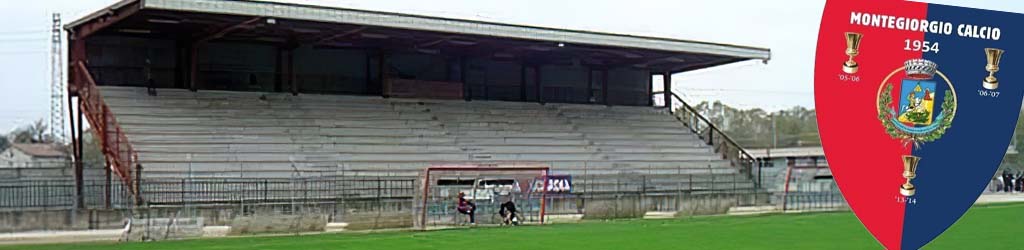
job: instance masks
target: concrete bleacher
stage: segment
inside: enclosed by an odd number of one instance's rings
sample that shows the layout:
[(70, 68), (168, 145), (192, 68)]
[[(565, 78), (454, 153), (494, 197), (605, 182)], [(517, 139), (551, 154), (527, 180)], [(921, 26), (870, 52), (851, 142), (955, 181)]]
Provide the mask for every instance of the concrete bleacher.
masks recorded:
[(149, 96), (144, 88), (122, 87), (101, 87), (101, 94), (135, 149), (144, 168), (143, 178), (221, 177), (240, 178), (267, 177), (364, 176), (418, 176), (424, 167), (438, 164), (533, 162), (550, 165), (555, 173), (589, 177), (591, 182), (600, 184), (602, 175), (620, 176), (625, 174), (663, 176), (660, 181), (678, 183), (682, 178), (699, 179), (691, 186), (705, 188), (750, 187), (752, 183), (663, 109), (640, 107), (486, 101), (451, 101), (331, 95), (292, 95), (284, 93), (209, 91), (190, 92), (178, 89), (159, 89), (157, 96)]

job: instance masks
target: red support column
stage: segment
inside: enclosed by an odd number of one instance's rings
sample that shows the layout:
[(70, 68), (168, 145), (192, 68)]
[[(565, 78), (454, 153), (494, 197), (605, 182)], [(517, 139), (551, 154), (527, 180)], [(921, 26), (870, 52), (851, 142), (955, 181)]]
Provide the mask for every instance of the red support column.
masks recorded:
[(466, 60), (464, 56), (461, 56), (458, 58), (460, 70), (460, 82), (462, 82), (463, 88), (463, 96), (465, 101), (472, 101), (472, 87), (468, 83), (466, 79), (468, 68), (467, 70), (467, 66)]
[[(73, 93), (69, 90), (69, 95), (67, 96), (69, 115), (69, 123), (71, 134), (71, 139), (70, 143), (72, 148), (71, 166), (73, 169), (77, 169), (78, 163), (82, 160), (79, 156), (78, 143), (82, 136), (77, 133), (76, 126), (75, 111), (73, 103), (73, 96), (71, 95), (76, 95), (78, 93)], [(74, 75), (75, 71), (71, 71), (69, 75)], [(77, 174), (75, 177), (77, 185)], [(79, 112), (82, 110), (79, 108)], [(78, 122), (82, 122), (80, 119)]]
[(386, 74), (386, 53), (382, 50), (377, 50), (377, 70), (378, 68), (377, 77), (377, 83), (375, 87), (370, 92), (374, 94), (379, 94), (387, 98), (383, 90), (383, 86), (385, 85), (386, 78), (385, 80)]
[(587, 74), (587, 103), (592, 103), (595, 101), (593, 88), (594, 82), (593, 84), (594, 79), (593, 74), (594, 76), (594, 70), (588, 66), (586, 70)]
[(601, 79), (602, 83), (602, 103), (605, 105), (610, 105), (609, 100), (608, 102), (609, 89), (608, 91), (609, 86), (608, 71), (607, 69), (602, 69), (602, 75)]
[(284, 57), (284, 48), (280, 47), (277, 47), (275, 53), (275, 58), (274, 81), (274, 85), (273, 92), (283, 92), (284, 76), (284, 67), (285, 62)]
[(299, 82), (297, 81), (294, 64), (294, 59), (295, 55), (294, 48), (290, 48), (285, 51), (286, 55), (286, 71), (288, 82), (291, 87), (291, 92), (293, 96), (297, 96), (299, 94), (300, 90)]
[(189, 90), (193, 91), (193, 92), (197, 91), (198, 85), (197, 80), (198, 82), (198, 68), (197, 64), (198, 52), (199, 43), (194, 43), (190, 46), (189, 61)]
[(520, 64), (520, 101), (526, 102), (527, 98), (526, 96), (527, 94), (526, 86), (527, 82), (527, 68), (525, 64)]
[(789, 190), (789, 185), (792, 171), (793, 167), (792, 165), (788, 165), (787, 168), (783, 193), (782, 202), (782, 211), (785, 212), (787, 208), (787, 198)]
[(673, 98), (672, 87), (672, 72), (663, 72), (663, 79), (664, 97), (665, 107), (668, 108), (670, 113), (674, 113), (674, 110), (672, 110), (672, 102)]
[[(81, 137), (77, 140), (75, 140), (75, 150), (74, 157), (75, 161), (74, 166), (75, 184), (76, 188), (75, 193), (76, 197), (76, 208), (85, 208), (83, 191), (84, 185), (83, 169), (84, 165), (83, 160), (83, 141)], [(83, 114), (82, 110), (83, 100), (79, 97), (77, 119), (79, 121), (77, 124), (77, 134), (82, 136), (83, 132)]]
[(548, 187), (549, 183), (550, 169), (544, 169), (543, 172), (544, 172), (542, 190), (541, 194), (540, 211), (540, 224), (544, 224), (546, 215), (546, 204)]
[(542, 104), (544, 103), (542, 86), (541, 79), (542, 79), (541, 74), (541, 70), (539, 65), (535, 65), (533, 66), (534, 70), (534, 80), (536, 88), (535, 87), (536, 97), (537, 101)]
[(430, 180), (430, 168), (425, 169), (425, 174), (424, 185), (422, 206), (421, 209), (424, 210), (420, 213), (421, 215), (421, 226), (424, 231), (427, 227), (426, 221), (428, 210), (427, 204), (427, 200), (429, 196)]

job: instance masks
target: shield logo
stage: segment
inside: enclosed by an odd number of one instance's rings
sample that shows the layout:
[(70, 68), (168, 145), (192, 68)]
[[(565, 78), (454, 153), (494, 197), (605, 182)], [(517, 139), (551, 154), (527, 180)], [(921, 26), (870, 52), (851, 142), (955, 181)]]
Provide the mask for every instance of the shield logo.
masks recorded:
[[(1024, 67), (1024, 56), (1014, 56), (1017, 44), (1024, 44), (1024, 36), (1006, 34), (1024, 32), (1017, 23), (1024, 23), (1024, 18), (1018, 14), (913, 2), (885, 1), (866, 4), (855, 1), (827, 1), (819, 31), (815, 70), (815, 101), (822, 144), (833, 175), (851, 209), (882, 246), (889, 249), (917, 249), (925, 246), (958, 220), (973, 204), (995, 174), (1010, 143), (1024, 94), (1024, 77), (1018, 72), (1002, 71), (998, 69)], [(999, 28), (1002, 35), (978, 34), (965, 31), (962, 26)]]

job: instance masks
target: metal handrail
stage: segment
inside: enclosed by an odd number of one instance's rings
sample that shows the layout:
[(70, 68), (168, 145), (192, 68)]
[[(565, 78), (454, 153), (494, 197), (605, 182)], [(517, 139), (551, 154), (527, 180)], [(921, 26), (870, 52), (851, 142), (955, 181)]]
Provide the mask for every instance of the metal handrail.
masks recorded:
[(89, 122), (95, 134), (99, 137), (103, 153), (110, 167), (121, 179), (123, 184), (134, 187), (128, 190), (139, 199), (138, 182), (133, 182), (133, 171), (132, 167), (138, 164), (138, 155), (129, 142), (126, 135), (99, 93), (97, 85), (84, 61), (75, 61), (73, 69), (82, 80), (78, 81), (77, 91), (81, 102), (81, 108), (85, 117)]
[[(712, 133), (716, 134), (725, 140), (726, 144), (738, 152), (737, 159), (733, 159), (727, 150), (720, 152), (725, 157), (731, 161), (747, 161), (740, 164), (751, 164), (755, 163), (756, 159), (732, 138), (699, 112), (680, 97), (674, 93), (671, 93), (671, 97), (680, 103), (682, 108), (689, 113), (699, 121), (703, 123), (709, 129), (709, 133), (704, 142), (715, 147), (719, 150), (717, 145), (715, 145), (714, 136)], [(697, 127), (691, 124), (686, 124), (691, 130), (699, 135), (704, 132), (699, 131)], [(672, 107), (666, 107), (675, 117), (685, 124)], [(748, 175), (753, 178), (753, 165), (746, 165), (748, 171)], [(665, 95), (664, 91), (651, 92), (652, 101), (655, 95)], [(754, 181), (760, 186), (760, 177)], [(737, 162), (733, 162), (735, 165)]]

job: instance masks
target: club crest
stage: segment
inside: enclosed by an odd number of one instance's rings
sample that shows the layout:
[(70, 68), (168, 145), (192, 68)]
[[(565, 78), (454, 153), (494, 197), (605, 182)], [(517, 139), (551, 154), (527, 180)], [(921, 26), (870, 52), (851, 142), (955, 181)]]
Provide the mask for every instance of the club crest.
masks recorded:
[[(892, 138), (902, 140), (920, 147), (922, 143), (938, 140), (952, 126), (956, 113), (957, 102), (955, 89), (947, 77), (938, 69), (938, 65), (928, 60), (922, 59), (913, 59), (905, 62), (903, 67), (895, 70), (886, 77), (879, 88), (879, 94), (877, 98), (878, 118), (887, 132)], [(896, 86), (900, 86), (897, 97), (899, 102), (894, 102), (893, 94)], [(892, 79), (901, 79), (896, 82)]]
[[(1016, 53), (1024, 40), (1023, 30), (1009, 23), (1024, 23), (1024, 15), (903, 1), (880, 2), (867, 5), (853, 1), (827, 1), (819, 33), (815, 71), (815, 105), (822, 145), (833, 177), (851, 209), (882, 246), (889, 249), (918, 249), (929, 243), (957, 221), (975, 202), (992, 179), (1008, 151), (1024, 95), (1024, 76), (1009, 69), (1020, 68), (1024, 62)], [(999, 29), (994, 36), (961, 33), (966, 27), (984, 27), (988, 31)]]

